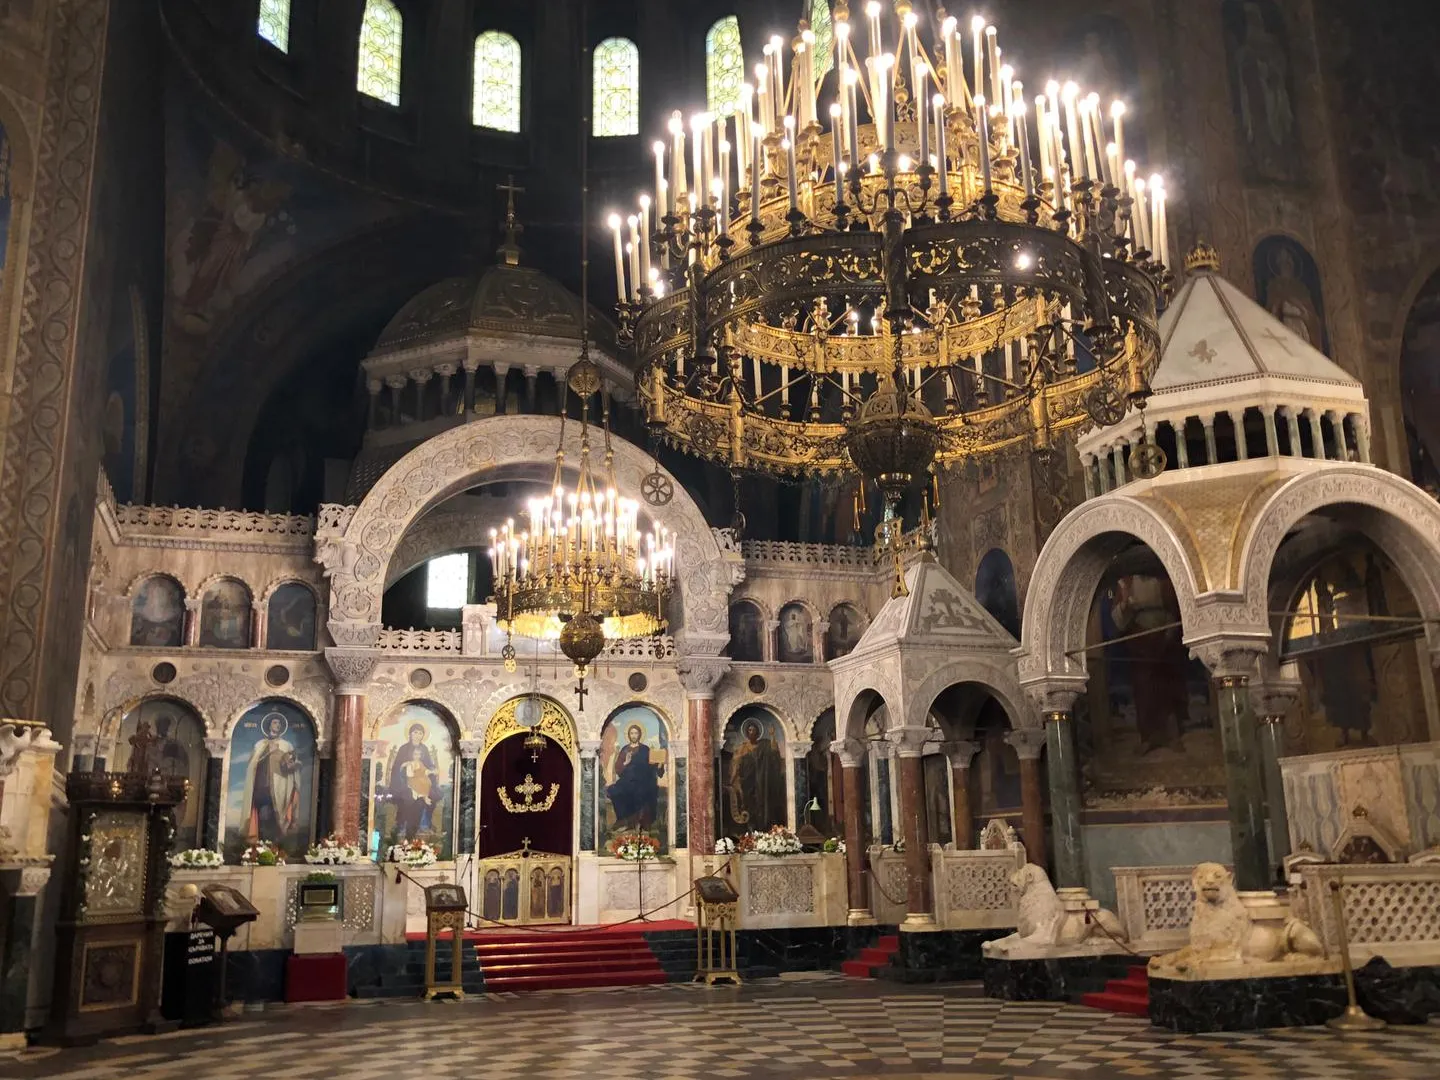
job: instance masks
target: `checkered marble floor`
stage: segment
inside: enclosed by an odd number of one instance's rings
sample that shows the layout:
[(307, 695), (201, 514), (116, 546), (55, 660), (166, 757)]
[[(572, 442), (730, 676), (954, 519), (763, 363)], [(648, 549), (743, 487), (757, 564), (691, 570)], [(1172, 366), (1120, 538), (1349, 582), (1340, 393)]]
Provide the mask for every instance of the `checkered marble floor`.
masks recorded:
[(985, 1080), (1014, 1078), (1134, 1077), (1267, 1080), (1394, 1080), (1440, 1076), (1440, 1026), (1390, 1029), (1374, 1035), (1343, 1038), (1322, 1028), (1185, 1037), (1155, 1030), (1142, 1019), (1054, 1003), (1003, 1003), (979, 997), (975, 986), (905, 989), (869, 982), (795, 978), (733, 988), (678, 986), (622, 990), (495, 995), (462, 1003), (391, 1003), (276, 1009), (211, 1028), (159, 1036), (135, 1036), (71, 1051), (36, 1050), (0, 1063), (0, 1076), (54, 1080), (232, 1080), (245, 1077), (388, 1079), (419, 1074), (430, 1080), (618, 1076), (663, 1080), (721, 1077), (754, 1078), (885, 1077), (914, 1080), (943, 1076)]

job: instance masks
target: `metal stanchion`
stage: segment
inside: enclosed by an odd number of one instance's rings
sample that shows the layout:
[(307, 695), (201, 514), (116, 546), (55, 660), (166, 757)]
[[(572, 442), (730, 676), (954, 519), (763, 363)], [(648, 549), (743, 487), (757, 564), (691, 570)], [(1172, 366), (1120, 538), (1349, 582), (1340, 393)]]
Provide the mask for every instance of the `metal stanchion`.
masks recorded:
[(1355, 987), (1354, 975), (1349, 950), (1348, 933), (1341, 890), (1343, 881), (1337, 877), (1328, 884), (1331, 890), (1343, 971), (1348, 997), (1347, 1007), (1342, 1014), (1327, 1021), (1327, 1026), (1343, 1033), (1368, 1032), (1380, 1030), (1387, 1026), (1385, 1021), (1367, 1014), (1358, 1004)]

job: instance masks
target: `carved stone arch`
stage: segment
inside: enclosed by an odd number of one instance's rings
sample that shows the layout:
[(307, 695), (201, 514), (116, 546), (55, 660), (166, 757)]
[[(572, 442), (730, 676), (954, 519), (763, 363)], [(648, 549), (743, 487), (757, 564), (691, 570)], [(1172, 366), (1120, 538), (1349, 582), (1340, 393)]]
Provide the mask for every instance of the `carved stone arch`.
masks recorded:
[(761, 597), (747, 593), (743, 595), (732, 595), (727, 605), (727, 620), (728, 618), (728, 609), (740, 604), (748, 604), (758, 609), (764, 619), (768, 622), (773, 622), (778, 616), (778, 609), (774, 609)]
[(376, 711), (375, 717), (367, 724), (366, 739), (376, 739), (383, 724), (391, 719), (407, 706), (412, 705), (422, 706), (435, 712), (447, 726), (454, 744), (454, 752), (458, 755), (462, 729), (459, 721), (450, 707), (432, 697), (416, 694), (388, 704), (385, 708)]
[(124, 717), (148, 702), (160, 700), (173, 702), (188, 709), (200, 720), (206, 737), (211, 737), (214, 731), (212, 719), (200, 705), (182, 695), (163, 687), (144, 691), (110, 706), (101, 713), (97, 734), (103, 744), (117, 736), (119, 726), (123, 721)]
[(1017, 657), (1021, 683), (1049, 675), (1083, 676), (1086, 670), (1082, 652), (1091, 603), (1105, 569), (1112, 558), (1136, 540), (1144, 544), (1160, 559), (1177, 596), (1185, 638), (1192, 636), (1197, 622), (1196, 598), (1201, 575), (1188, 556), (1172, 524), (1146, 502), (1116, 492), (1093, 499), (1070, 512), (1053, 531), (1040, 554), (1026, 592), (1022, 621), (1022, 643)]
[(858, 680), (853, 684), (842, 689), (838, 684), (835, 699), (837, 738), (865, 739), (865, 722), (873, 712), (877, 701), (887, 709), (887, 727), (896, 725), (895, 713), (901, 702), (897, 689), (891, 685), (888, 678), (881, 677)]
[(253, 606), (255, 599), (255, 591), (248, 581), (236, 574), (227, 572), (218, 572), (208, 576), (199, 583), (191, 594), (187, 594), (187, 599), (203, 601), (204, 596), (211, 586), (224, 581), (233, 581), (243, 586)]
[(1354, 530), (1343, 528), (1338, 522), (1322, 518), (1313, 518), (1284, 538), (1275, 556), (1267, 588), (1267, 603), (1274, 654), (1278, 656), (1289, 611), (1293, 610), (1299, 594), (1319, 567), (1341, 550), (1346, 542), (1356, 537)]
[(1270, 574), (1278, 551), (1286, 536), (1307, 517), (1326, 512), (1369, 538), (1390, 558), (1415, 600), (1426, 626), (1427, 642), (1432, 650), (1440, 649), (1440, 505), (1411, 482), (1375, 466), (1336, 464), (1294, 477), (1275, 490), (1258, 511), (1240, 549), (1240, 579), (1243, 583), (1245, 616), (1257, 625), (1269, 626), (1268, 611)]
[(234, 726), (249, 710), (267, 702), (283, 702), (296, 708), (310, 723), (315, 736), (317, 753), (329, 748), (331, 735), (327, 719), (317, 716), (312, 707), (295, 696), (284, 691), (276, 691), (266, 693), (250, 700), (243, 705), (231, 710), (225, 721), (223, 729), (220, 733), (227, 741), (231, 738)]
[(907, 691), (907, 699), (910, 704), (907, 726), (924, 727), (935, 703), (949, 687), (960, 684), (975, 685), (997, 701), (1006, 714), (1012, 729), (1042, 726), (1037, 711), (1030, 707), (1026, 697), (1013, 673), (1005, 669), (1005, 664), (993, 664), (967, 658), (936, 669), (922, 680), (914, 690)]
[(655, 702), (631, 697), (623, 700), (609, 708), (599, 726), (598, 731), (603, 732), (605, 727), (624, 709), (635, 707), (644, 708), (653, 712), (660, 720), (664, 728), (667, 739), (672, 746), (684, 741), (684, 733), (678, 730), (674, 719), (666, 708)]
[(315, 600), (318, 612), (323, 601), (323, 594), (321, 588), (314, 583), (293, 575), (281, 575), (270, 581), (261, 594), (256, 598), (256, 602), (267, 607), (271, 598), (278, 589), (283, 586), (293, 584), (302, 586), (310, 591)]
[(192, 595), (181, 578), (172, 571), (153, 568), (143, 570), (131, 578), (122, 593), (125, 598), (133, 600), (136, 590), (145, 582), (156, 577), (168, 578), (180, 588), (183, 597), (190, 599)]
[[(381, 607), (388, 565), (405, 532), (429, 509), (501, 470), (552, 459), (563, 430), (559, 417), (500, 416), (470, 422), (439, 434), (411, 450), (380, 477), (344, 525), (328, 535), (323, 528), (317, 532), (317, 560), (322, 562), (331, 581), (327, 624), (333, 640), (340, 646), (374, 646), (381, 628)], [(679, 593), (672, 607), (671, 631), (722, 637), (727, 633), (727, 596), (744, 572), (739, 555), (723, 553), (699, 506), (674, 477), (669, 477), (675, 493), (671, 503), (659, 508), (646, 507), (647, 515), (674, 534)], [(642, 477), (656, 468), (652, 456), (617, 436), (612, 441), (617, 481), (623, 491), (639, 491)], [(563, 426), (566, 462), (580, 461), (580, 425)]]

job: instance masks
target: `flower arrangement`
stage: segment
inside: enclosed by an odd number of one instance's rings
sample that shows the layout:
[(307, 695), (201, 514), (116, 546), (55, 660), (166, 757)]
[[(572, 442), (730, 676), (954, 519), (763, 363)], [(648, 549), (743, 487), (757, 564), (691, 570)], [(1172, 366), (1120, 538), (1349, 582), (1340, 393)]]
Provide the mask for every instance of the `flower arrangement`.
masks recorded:
[(896, 836), (892, 849), (897, 854), (903, 854), (906, 850), (904, 838), (900, 836)]
[(212, 869), (223, 865), (223, 858), (219, 852), (208, 849), (195, 848), (169, 854), (168, 860), (171, 867), (179, 869)]
[(846, 851), (845, 841), (841, 838), (832, 837), (825, 840), (822, 846), (823, 853), (837, 853), (844, 854)]
[(717, 840), (715, 844), (715, 853), (718, 855), (732, 855), (736, 853), (736, 843), (732, 838), (725, 837)]
[(607, 849), (613, 857), (628, 861), (640, 861), (659, 858), (659, 845), (656, 839), (644, 833), (621, 833), (612, 838), (607, 845)]
[(784, 826), (776, 825), (766, 832), (748, 834), (752, 839), (750, 850), (757, 854), (775, 857), (802, 853), (803, 845), (796, 835)]
[(250, 866), (274, 866), (285, 865), (286, 861), (284, 852), (270, 841), (259, 841), (245, 849), (241, 856), (241, 865)]
[(357, 863), (366, 860), (358, 845), (343, 843), (333, 833), (310, 847), (305, 856), (305, 863), (320, 865), (341, 865)]
[(386, 861), (413, 868), (429, 866), (437, 862), (438, 854), (434, 846), (418, 838), (414, 838), (399, 844), (392, 845), (387, 852)]

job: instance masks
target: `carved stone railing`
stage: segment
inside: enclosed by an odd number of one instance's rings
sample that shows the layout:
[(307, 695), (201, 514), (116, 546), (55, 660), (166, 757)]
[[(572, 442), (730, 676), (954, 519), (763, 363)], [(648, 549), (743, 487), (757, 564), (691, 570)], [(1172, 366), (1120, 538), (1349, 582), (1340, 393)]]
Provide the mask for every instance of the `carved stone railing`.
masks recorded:
[(946, 850), (936, 847), (932, 848), (931, 857), (936, 923), (947, 930), (1005, 928), (1018, 926), (1018, 895), (1010, 877), (1026, 863), (1024, 849), (1018, 846), (1012, 849), (996, 850)]
[(317, 521), (317, 534), (337, 535), (345, 531), (358, 508), (355, 504), (320, 504)]
[(751, 854), (738, 857), (733, 863), (738, 869), (738, 882), (740, 927), (744, 929), (764, 929), (845, 925), (848, 912), (848, 897), (844, 856), (837, 854), (802, 854), (777, 857)]
[(1305, 919), (1320, 937), (1329, 956), (1338, 954), (1339, 934), (1330, 884), (1338, 879), (1353, 964), (1362, 965), (1375, 956), (1382, 956), (1393, 966), (1428, 965), (1440, 964), (1440, 863), (1395, 863), (1370, 865), (1303, 864), (1298, 868), (1303, 884), (1300, 897), (1292, 897), (1293, 912)]
[(1117, 914), (1131, 947), (1138, 952), (1168, 952), (1186, 945), (1195, 902), (1192, 880), (1194, 870), (1192, 866), (1112, 867), (1116, 885)]
[(897, 925), (905, 920), (908, 904), (908, 876), (904, 854), (888, 847), (872, 846), (869, 851), (869, 897), (873, 914), (881, 925)]
[(460, 630), (402, 629), (385, 628), (381, 630), (376, 647), (383, 652), (398, 653), (415, 653), (427, 655), (461, 655), (463, 635)]
[(874, 553), (872, 547), (777, 541), (746, 541), (741, 545), (745, 560), (821, 569), (851, 569), (869, 572), (874, 566)]
[(115, 518), (122, 535), (132, 532), (149, 534), (162, 533), (185, 535), (203, 534), (210, 537), (228, 534), (247, 539), (261, 537), (310, 538), (314, 533), (315, 519), (308, 515), (277, 514), (234, 510), (149, 506), (130, 504), (121, 504), (115, 507)]
[(674, 637), (670, 635), (661, 635), (657, 637), (638, 638), (614, 641), (608, 644), (601, 656), (601, 660), (647, 660), (652, 661), (673, 659), (675, 655)]

